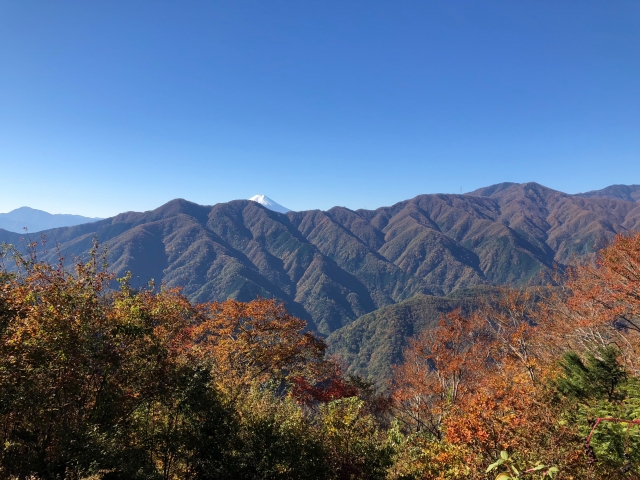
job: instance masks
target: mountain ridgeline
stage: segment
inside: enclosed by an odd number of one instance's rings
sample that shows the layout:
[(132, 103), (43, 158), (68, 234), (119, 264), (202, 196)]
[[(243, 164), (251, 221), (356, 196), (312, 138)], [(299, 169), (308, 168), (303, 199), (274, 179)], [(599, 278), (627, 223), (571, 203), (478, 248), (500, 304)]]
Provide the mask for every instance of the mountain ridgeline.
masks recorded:
[(402, 302), (384, 307), (362, 316), (340, 329), (335, 331), (326, 339), (329, 355), (337, 357), (344, 365), (346, 374), (354, 374), (367, 378), (373, 379), (378, 386), (385, 388), (392, 377), (392, 365), (401, 364), (403, 359), (403, 351), (407, 343), (407, 339), (419, 334), (422, 330), (434, 328), (443, 315), (459, 308), (463, 314), (468, 314), (476, 308), (481, 300), (497, 292), (495, 287), (476, 287), (456, 291), (445, 297), (419, 294)]
[[(311, 328), (328, 335), (370, 312), (421, 295), (443, 296), (462, 288), (503, 284), (523, 285), (540, 283), (544, 273), (573, 261), (576, 257), (594, 252), (618, 233), (640, 230), (640, 186), (615, 186), (581, 195), (565, 194), (534, 183), (518, 184), (503, 183), (462, 195), (442, 194), (425, 195), (374, 210), (350, 210), (346, 208), (277, 213), (253, 201), (240, 200), (205, 207), (178, 198), (148, 213), (127, 212), (108, 219), (44, 232), (50, 244), (58, 243), (64, 256), (85, 255), (95, 237), (108, 248), (108, 260), (115, 273), (134, 272), (133, 285), (142, 285), (152, 278), (170, 287), (181, 286), (192, 301), (235, 299), (247, 301), (259, 296), (282, 299), (291, 313), (307, 320)], [(22, 235), (0, 230), (0, 242), (18, 244)]]
[(39, 210), (28, 207), (21, 207), (6, 213), (0, 213), (0, 229), (7, 230), (13, 232), (22, 233), (26, 227), (28, 232), (36, 232), (59, 227), (72, 226), (100, 220), (102, 218), (94, 218), (77, 215), (61, 214), (52, 214)]

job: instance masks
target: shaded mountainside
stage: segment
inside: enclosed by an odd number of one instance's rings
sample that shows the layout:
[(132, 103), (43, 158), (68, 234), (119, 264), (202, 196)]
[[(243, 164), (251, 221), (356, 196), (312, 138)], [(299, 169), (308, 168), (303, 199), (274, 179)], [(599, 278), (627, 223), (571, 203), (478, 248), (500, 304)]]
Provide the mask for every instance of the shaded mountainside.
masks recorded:
[(359, 375), (373, 380), (382, 387), (391, 377), (391, 366), (402, 362), (402, 355), (407, 339), (427, 328), (435, 326), (442, 315), (460, 308), (463, 313), (468, 312), (478, 303), (479, 297), (491, 291), (488, 287), (477, 287), (458, 291), (447, 297), (437, 297), (420, 294), (397, 304), (387, 306), (363, 316), (341, 329), (331, 334), (327, 339), (328, 353), (336, 357), (346, 368), (346, 373)]
[[(146, 213), (127, 212), (99, 222), (45, 231), (49, 242), (58, 242), (65, 256), (86, 254), (94, 237), (108, 246), (110, 265), (119, 274), (132, 270), (135, 284), (145, 284), (151, 277), (169, 286), (181, 286), (193, 301), (231, 299), (250, 300), (258, 296), (282, 299), (292, 313), (309, 321), (312, 328), (326, 335), (375, 310), (418, 295), (445, 295), (460, 288), (505, 283), (524, 285), (539, 282), (541, 272), (571, 261), (575, 256), (590, 253), (620, 232), (640, 229), (640, 203), (620, 199), (579, 197), (558, 192), (534, 183), (498, 185), (463, 195), (425, 195), (375, 210), (351, 210), (342, 207), (282, 214), (267, 209), (255, 202), (240, 200), (207, 207), (177, 199)], [(0, 242), (19, 243), (20, 235), (0, 230)]]

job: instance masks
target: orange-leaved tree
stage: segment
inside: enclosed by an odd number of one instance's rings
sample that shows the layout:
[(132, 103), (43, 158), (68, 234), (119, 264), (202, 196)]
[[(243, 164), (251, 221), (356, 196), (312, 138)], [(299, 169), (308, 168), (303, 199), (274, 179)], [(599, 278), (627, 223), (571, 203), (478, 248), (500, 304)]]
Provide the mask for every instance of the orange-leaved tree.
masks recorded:
[(92, 473), (92, 469), (120, 468), (124, 471), (155, 471), (159, 463), (166, 471), (169, 444), (157, 441), (166, 419), (159, 419), (157, 412), (167, 412), (175, 407), (189, 377), (197, 369), (187, 366), (183, 353), (183, 344), (189, 340), (188, 328), (201, 314), (178, 291), (167, 290), (156, 294), (146, 290), (134, 293), (124, 280), (121, 290), (110, 292), (108, 286), (115, 279), (104, 267), (96, 244), (85, 262), (78, 261), (72, 268), (65, 267), (63, 258), (57, 265), (40, 262), (36, 254), (36, 245), (32, 243), (26, 256), (13, 251), (15, 267), (0, 270), (0, 391), (0, 441), (4, 447), (0, 453), (0, 471), (3, 476), (37, 476), (50, 478)]
[(320, 338), (310, 332), (305, 332), (306, 322), (288, 314), (283, 305), (275, 300), (257, 299), (247, 303), (231, 300), (203, 305), (203, 318), (191, 331), (190, 353), (211, 365), (218, 387), (234, 393), (253, 385), (271, 382), (274, 387), (292, 385), (293, 378), (302, 377), (313, 383), (325, 374), (330, 365), (324, 360), (326, 345)]
[(572, 343), (575, 350), (594, 353), (612, 343), (616, 343), (620, 349), (627, 366), (634, 374), (640, 374), (640, 364), (637, 359), (640, 354), (640, 232), (632, 235), (618, 235), (614, 241), (598, 253), (595, 263), (587, 263), (570, 269), (566, 284), (569, 294), (564, 312), (567, 321), (574, 329), (567, 337)]
[[(420, 425), (431, 433), (431, 441), (414, 435), (407, 449), (415, 451), (415, 464), (422, 466), (413, 473), (422, 478), (485, 478), (485, 468), (500, 457), (501, 450), (509, 450), (517, 461), (532, 465), (538, 460), (553, 465), (561, 462), (566, 466), (575, 456), (581, 442), (573, 428), (559, 426), (559, 416), (562, 409), (546, 386), (557, 350), (555, 346), (546, 344), (554, 325), (538, 315), (537, 301), (543, 294), (537, 293), (535, 298), (529, 292), (504, 288), (499, 297), (489, 299), (466, 318), (457, 311), (444, 317), (436, 329), (423, 333), (413, 341), (405, 352), (405, 363), (394, 370), (396, 406), (408, 423)], [(425, 454), (430, 461), (420, 461)]]
[[(277, 301), (260, 299), (246, 303), (231, 300), (193, 306), (177, 289), (130, 288), (126, 276), (118, 289), (113, 289), (115, 277), (107, 271), (96, 244), (88, 258), (70, 265), (61, 258), (57, 265), (39, 261), (33, 244), (25, 257), (12, 249), (16, 267), (0, 269), (0, 478), (138, 478), (142, 479), (287, 478), (346, 478), (344, 472), (363, 478), (382, 478), (391, 456), (384, 435), (360, 398), (334, 404), (330, 401), (356, 395), (357, 387), (343, 379), (336, 365), (324, 359), (325, 343), (307, 330), (305, 322), (289, 315)], [(304, 404), (328, 404), (309, 409)]]
[(475, 388), (482, 372), (487, 368), (488, 355), (486, 326), (480, 322), (481, 318), (474, 316), (464, 317), (459, 309), (443, 316), (435, 329), (423, 331), (418, 338), (410, 340), (404, 355), (404, 363), (394, 368), (394, 385), (393, 400), (402, 420), (412, 429), (418, 431), (425, 430), (436, 438), (442, 438), (441, 425), (444, 417), (462, 398)]

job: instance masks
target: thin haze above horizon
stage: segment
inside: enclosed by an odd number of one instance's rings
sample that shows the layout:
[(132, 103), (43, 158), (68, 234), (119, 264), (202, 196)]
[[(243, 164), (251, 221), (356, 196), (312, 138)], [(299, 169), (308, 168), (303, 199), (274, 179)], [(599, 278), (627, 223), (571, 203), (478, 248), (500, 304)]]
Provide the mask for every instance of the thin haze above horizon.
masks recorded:
[(263, 193), (290, 209), (375, 208), (426, 193), (459, 193), (496, 183), (533, 181), (571, 194), (617, 184), (640, 184), (640, 1), (579, 1), (387, 2), (371, 1), (123, 2), (18, 2), (0, 0), (0, 165), (3, 172), (0, 209), (3, 213), (25, 205), (50, 212), (106, 217), (128, 210), (150, 210), (176, 197), (208, 205)]

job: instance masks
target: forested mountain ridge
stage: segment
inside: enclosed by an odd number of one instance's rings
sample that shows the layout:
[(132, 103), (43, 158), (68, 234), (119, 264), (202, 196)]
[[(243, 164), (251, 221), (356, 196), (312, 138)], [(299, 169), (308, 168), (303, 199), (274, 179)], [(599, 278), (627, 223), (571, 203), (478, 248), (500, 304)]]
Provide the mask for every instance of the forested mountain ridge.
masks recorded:
[(609, 198), (620, 199), (629, 201), (640, 202), (640, 185), (612, 185), (603, 189), (591, 191), (576, 195), (587, 198), (601, 197), (599, 198)]
[[(249, 301), (257, 296), (282, 299), (291, 313), (309, 321), (311, 328), (327, 335), (369, 312), (410, 298), (417, 294), (442, 295), (461, 288), (504, 283), (521, 285), (539, 282), (539, 272), (570, 262), (576, 256), (592, 252), (621, 232), (640, 230), (640, 204), (622, 199), (568, 195), (534, 183), (497, 185), (462, 195), (440, 194), (421, 195), (389, 207), (353, 211), (343, 207), (282, 214), (268, 210), (255, 202), (241, 200), (204, 207), (184, 200), (174, 200), (148, 213), (128, 212), (99, 222), (45, 231), (49, 243), (59, 243), (63, 255), (83, 255), (90, 247), (94, 237), (109, 248), (108, 261), (117, 274), (133, 271), (135, 284), (145, 284), (151, 278), (168, 286), (181, 286), (193, 302), (232, 298)], [(23, 235), (0, 231), (0, 241), (17, 244)]]
[(446, 296), (417, 295), (401, 302), (381, 308), (358, 318), (344, 327), (334, 332), (326, 338), (329, 355), (339, 360), (347, 374), (353, 374), (373, 380), (378, 387), (386, 388), (392, 376), (392, 366), (403, 363), (403, 355), (408, 339), (415, 337), (423, 331), (435, 328), (443, 315), (459, 309), (463, 315), (467, 315), (479, 308), (484, 303), (490, 303), (501, 296), (503, 292), (501, 287), (479, 286), (455, 291)]
[(365, 378), (374, 379), (377, 385), (384, 388), (391, 377), (391, 366), (402, 363), (402, 354), (408, 338), (413, 337), (425, 329), (434, 328), (442, 315), (459, 308), (464, 314), (468, 314), (478, 302), (478, 298), (485, 292), (477, 289), (467, 289), (468, 295), (439, 297), (420, 294), (396, 304), (387, 306), (364, 315), (342, 328), (334, 332), (326, 339), (329, 354), (339, 359), (348, 374), (355, 374)]

